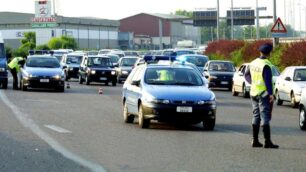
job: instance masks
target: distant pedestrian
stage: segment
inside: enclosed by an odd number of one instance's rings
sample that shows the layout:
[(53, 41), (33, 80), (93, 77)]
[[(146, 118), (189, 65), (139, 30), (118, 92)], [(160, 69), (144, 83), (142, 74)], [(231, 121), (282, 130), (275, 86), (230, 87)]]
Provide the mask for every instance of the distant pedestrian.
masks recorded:
[[(250, 67), (246, 70), (245, 78), (251, 85), (251, 89), (250, 93), (252, 102), (253, 111), (252, 126), (253, 134), (252, 147), (256, 147), (273, 148), (278, 148), (279, 146), (272, 143), (271, 138), (270, 126), (270, 122), (272, 117), (272, 110), (274, 98), (273, 93), (272, 73), (272, 69), (273, 65), (268, 59), (273, 48), (271, 44), (267, 43), (260, 46), (259, 50), (261, 55), (250, 63)], [(261, 122), (262, 124), (265, 141), (263, 146), (259, 141), (258, 136), (260, 125)]]
[(18, 90), (19, 89), (18, 86), (18, 75), (17, 75), (20, 70), (20, 69), (25, 63), (25, 58), (20, 57), (16, 57), (11, 60), (11, 61), (8, 65), (8, 67), (13, 77), (13, 88), (14, 90)]

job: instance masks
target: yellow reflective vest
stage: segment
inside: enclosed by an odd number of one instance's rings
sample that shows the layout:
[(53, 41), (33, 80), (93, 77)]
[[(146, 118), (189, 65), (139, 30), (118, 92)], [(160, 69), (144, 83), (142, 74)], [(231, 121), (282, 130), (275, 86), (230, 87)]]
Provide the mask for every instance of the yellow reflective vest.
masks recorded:
[(263, 70), (266, 65), (268, 65), (272, 71), (273, 64), (267, 59), (262, 59), (258, 58), (254, 60), (250, 63), (250, 67), (251, 79), (252, 81), (250, 95), (253, 96), (257, 96), (261, 94), (265, 91), (267, 90), (263, 76)]
[(19, 60), (20, 61), (25, 60), (21, 57), (15, 57), (8, 65), (8, 66), (10, 69), (14, 69), (15, 68), (18, 73), (20, 70)]
[(173, 80), (173, 78), (171, 74), (170, 75), (169, 71), (165, 70), (161, 70), (160, 73), (159, 80), (164, 81), (169, 81)]

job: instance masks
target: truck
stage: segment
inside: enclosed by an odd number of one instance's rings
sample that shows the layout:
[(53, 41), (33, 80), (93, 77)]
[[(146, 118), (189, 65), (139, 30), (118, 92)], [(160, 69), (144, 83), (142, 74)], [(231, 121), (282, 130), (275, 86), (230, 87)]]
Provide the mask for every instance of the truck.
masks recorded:
[(4, 40), (0, 31), (0, 88), (5, 89), (7, 89), (8, 81), (7, 62), (7, 58), (5, 53)]

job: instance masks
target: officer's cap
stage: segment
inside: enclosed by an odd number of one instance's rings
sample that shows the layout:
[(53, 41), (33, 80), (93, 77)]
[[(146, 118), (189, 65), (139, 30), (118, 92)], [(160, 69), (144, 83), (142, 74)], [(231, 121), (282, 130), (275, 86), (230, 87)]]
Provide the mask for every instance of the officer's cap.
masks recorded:
[(273, 45), (270, 43), (266, 43), (264, 44), (259, 47), (259, 51), (265, 54), (269, 54), (272, 50), (273, 49)]

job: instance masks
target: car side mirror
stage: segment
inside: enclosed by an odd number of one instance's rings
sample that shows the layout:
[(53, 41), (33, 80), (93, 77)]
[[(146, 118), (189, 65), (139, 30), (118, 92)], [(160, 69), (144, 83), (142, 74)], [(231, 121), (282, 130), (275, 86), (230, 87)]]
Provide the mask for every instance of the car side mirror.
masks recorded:
[(63, 68), (61, 69), (66, 69), (68, 67), (65, 65), (61, 67)]
[(239, 72), (239, 76), (243, 76), (243, 73), (241, 72)]
[(136, 80), (138, 81), (132, 81), (131, 85), (139, 86), (140, 84), (140, 80)]
[(112, 66), (116, 67), (119, 67), (119, 64), (115, 64)]
[(287, 81), (291, 81), (291, 78), (290, 77), (286, 77), (285, 80)]

